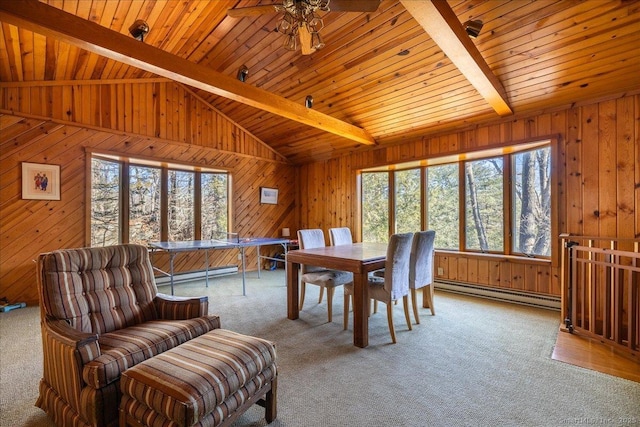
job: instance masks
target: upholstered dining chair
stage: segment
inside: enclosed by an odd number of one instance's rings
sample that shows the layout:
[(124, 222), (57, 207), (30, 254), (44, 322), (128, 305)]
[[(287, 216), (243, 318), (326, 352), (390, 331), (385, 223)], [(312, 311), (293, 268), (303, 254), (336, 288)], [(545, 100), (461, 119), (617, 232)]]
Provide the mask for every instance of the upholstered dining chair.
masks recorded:
[[(368, 281), (368, 298), (385, 303), (387, 307), (387, 318), (392, 342), (396, 344), (396, 338), (393, 320), (393, 303), (401, 297), (403, 301), (406, 322), (409, 330), (412, 330), (409, 312), (408, 298), (409, 292), (409, 264), (411, 252), (413, 233), (406, 233), (402, 234), (395, 234), (390, 237), (385, 264), (385, 273), (383, 281), (375, 277), (370, 277)], [(353, 294), (353, 283), (344, 286), (345, 295), (344, 298), (344, 312), (348, 312), (351, 298)], [(344, 329), (347, 329), (348, 323), (348, 317), (345, 316)]]
[[(318, 303), (322, 301), (324, 288), (328, 289), (327, 290), (328, 323), (332, 321), (332, 302), (335, 288), (352, 282), (353, 278), (352, 273), (342, 271), (326, 269), (321, 267), (311, 266), (302, 264), (300, 272), (301, 276), (299, 310), (302, 310), (304, 304), (306, 283), (320, 286), (320, 293)], [(300, 249), (308, 249), (321, 247), (325, 246), (324, 232), (320, 229), (308, 229), (306, 230), (298, 230), (298, 239)]]
[(430, 308), (431, 314), (435, 315), (433, 298), (434, 292), (434, 244), (436, 233), (434, 230), (416, 232), (413, 237), (409, 268), (409, 287), (411, 292), (412, 306), (416, 323), (419, 325), (420, 321), (417, 306), (417, 290), (422, 288), (423, 300), (423, 308)]
[(330, 244), (331, 246), (348, 245), (352, 245), (353, 241), (352, 235), (350, 229), (347, 227), (340, 227), (336, 228), (329, 228)]

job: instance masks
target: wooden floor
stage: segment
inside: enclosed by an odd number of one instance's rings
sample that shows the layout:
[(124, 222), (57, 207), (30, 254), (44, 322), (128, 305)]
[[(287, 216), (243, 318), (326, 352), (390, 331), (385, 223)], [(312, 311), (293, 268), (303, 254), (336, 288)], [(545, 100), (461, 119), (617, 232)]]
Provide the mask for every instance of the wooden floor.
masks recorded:
[(561, 327), (552, 356), (552, 359), (615, 376), (638, 382), (640, 382), (640, 360), (635, 359), (631, 354), (625, 354), (622, 351), (585, 336), (581, 336), (576, 333), (569, 333)]

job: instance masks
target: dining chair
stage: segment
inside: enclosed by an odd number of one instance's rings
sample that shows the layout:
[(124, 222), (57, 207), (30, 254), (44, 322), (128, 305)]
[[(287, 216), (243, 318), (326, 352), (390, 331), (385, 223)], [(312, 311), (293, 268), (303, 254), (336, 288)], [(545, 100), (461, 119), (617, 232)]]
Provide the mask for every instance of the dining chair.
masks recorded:
[[(409, 330), (412, 330), (409, 312), (408, 298), (409, 292), (409, 264), (411, 252), (413, 233), (405, 233), (403, 234), (395, 234), (391, 236), (388, 244), (385, 265), (385, 274), (384, 279), (373, 277), (368, 278), (368, 291), (369, 299), (385, 303), (387, 307), (387, 319), (392, 342), (396, 344), (396, 339), (395, 330), (393, 322), (393, 303), (401, 297), (403, 301), (406, 322)], [(349, 306), (353, 293), (353, 282), (344, 286), (345, 295), (344, 298), (344, 310), (346, 314), (349, 310)], [(343, 328), (347, 329), (349, 317), (345, 316)], [(367, 302), (367, 309), (370, 304)]]
[[(304, 304), (306, 284), (308, 283), (320, 286), (320, 293), (318, 303), (322, 301), (324, 288), (328, 289), (327, 290), (328, 323), (332, 321), (332, 302), (335, 288), (352, 282), (353, 278), (352, 273), (343, 271), (326, 269), (321, 267), (306, 265), (302, 264), (300, 273), (301, 274), (299, 310), (302, 310)], [(321, 247), (325, 246), (324, 232), (320, 229), (308, 229), (306, 230), (298, 230), (298, 241), (300, 249), (308, 249)]]
[(433, 230), (415, 232), (413, 239), (409, 267), (409, 287), (411, 292), (412, 306), (415, 319), (418, 325), (420, 321), (417, 306), (417, 290), (422, 288), (423, 300), (423, 308), (430, 308), (431, 314), (435, 315), (433, 299), (434, 291), (434, 244), (436, 232)]
[(349, 245), (353, 244), (353, 240), (351, 232), (348, 227), (339, 227), (335, 228), (329, 228), (330, 246)]

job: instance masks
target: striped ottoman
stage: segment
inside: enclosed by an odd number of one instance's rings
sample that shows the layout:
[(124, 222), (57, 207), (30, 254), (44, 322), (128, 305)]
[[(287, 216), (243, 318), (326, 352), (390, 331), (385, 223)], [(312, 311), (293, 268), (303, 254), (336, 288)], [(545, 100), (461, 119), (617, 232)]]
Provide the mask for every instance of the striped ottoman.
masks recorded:
[(121, 377), (120, 387), (123, 394), (120, 404), (120, 426), (228, 426), (254, 403), (265, 407), (265, 419), (269, 424), (277, 417), (277, 406), (276, 393), (277, 385), (276, 352), (274, 344), (265, 340), (221, 329), (216, 329), (138, 364), (124, 372)]

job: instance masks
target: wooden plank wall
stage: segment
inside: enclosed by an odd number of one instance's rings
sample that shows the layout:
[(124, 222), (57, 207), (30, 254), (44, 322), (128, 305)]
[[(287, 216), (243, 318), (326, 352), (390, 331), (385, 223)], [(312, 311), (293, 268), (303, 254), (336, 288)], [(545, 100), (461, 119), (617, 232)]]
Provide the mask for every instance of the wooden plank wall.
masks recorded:
[[(381, 147), (365, 152), (302, 166), (300, 170), (300, 228), (315, 227), (326, 229), (336, 226), (347, 226), (357, 231), (359, 222), (355, 197), (356, 173), (359, 169), (430, 158), (551, 137), (555, 137), (553, 152), (555, 157), (553, 171), (558, 187), (553, 195), (552, 234), (557, 237), (561, 233), (619, 238), (640, 238), (640, 96), (634, 95), (599, 102), (570, 109), (521, 118), (500, 120), (495, 123), (453, 133), (434, 136), (392, 147)], [(437, 263), (444, 270), (440, 278), (560, 296), (560, 266), (559, 239), (554, 239), (551, 263), (534, 263), (528, 260), (494, 258), (490, 256), (449, 253), (439, 253)]]
[[(47, 111), (36, 111), (34, 102), (17, 104), (27, 109), (23, 116), (6, 114), (0, 116), (0, 245), (0, 295), (12, 301), (37, 302), (34, 259), (41, 253), (56, 249), (87, 246), (85, 197), (88, 150), (116, 152), (124, 155), (225, 168), (231, 172), (233, 188), (233, 230), (245, 236), (279, 236), (283, 226), (295, 230), (296, 216), (295, 211), (296, 167), (279, 160), (276, 153), (179, 87), (179, 98), (199, 115), (190, 115), (178, 107), (157, 108), (152, 116), (134, 114), (138, 132), (144, 120), (167, 123), (163, 134), (180, 141), (98, 128), (93, 122), (107, 109), (113, 113), (111, 123), (121, 123), (131, 108), (111, 110), (110, 103), (102, 101), (99, 108), (82, 119), (91, 122), (89, 126), (71, 124), (67, 122), (38, 117)], [(62, 201), (21, 200), (21, 164), (25, 162), (61, 164)], [(202, 255), (190, 254), (176, 258), (178, 270), (203, 269)], [(262, 185), (280, 189), (278, 205), (260, 205), (259, 189)], [(212, 262), (213, 266), (238, 265), (237, 251), (215, 251)], [(185, 120), (194, 120), (202, 124), (197, 133), (176, 131), (174, 127), (183, 128)], [(16, 104), (10, 104), (6, 89), (2, 92), (0, 110), (7, 114), (9, 105), (17, 115)], [(247, 250), (247, 269), (256, 270), (255, 247)], [(90, 107), (75, 99), (69, 103), (74, 120), (79, 114), (75, 111)], [(57, 92), (51, 98), (51, 106), (67, 115), (66, 109), (60, 109), (57, 103), (65, 97)], [(141, 89), (131, 86), (131, 93), (139, 93)], [(275, 251), (275, 247), (266, 247), (262, 252)], [(36, 90), (28, 92), (48, 92), (48, 88)], [(174, 85), (162, 83), (165, 88), (173, 89)], [(161, 266), (167, 261), (160, 256)], [(153, 99), (153, 90), (146, 95)], [(142, 85), (145, 91), (152, 86)], [(80, 92), (87, 93), (83, 85)]]
[(98, 81), (53, 84), (40, 86), (33, 82), (17, 86), (0, 87), (3, 109), (13, 113), (22, 113), (39, 117), (46, 117), (64, 122), (81, 124), (139, 135), (158, 138), (275, 160), (286, 161), (283, 157), (211, 106), (203, 101), (184, 86), (164, 79), (141, 79), (140, 81), (132, 80), (122, 83), (105, 84)]

